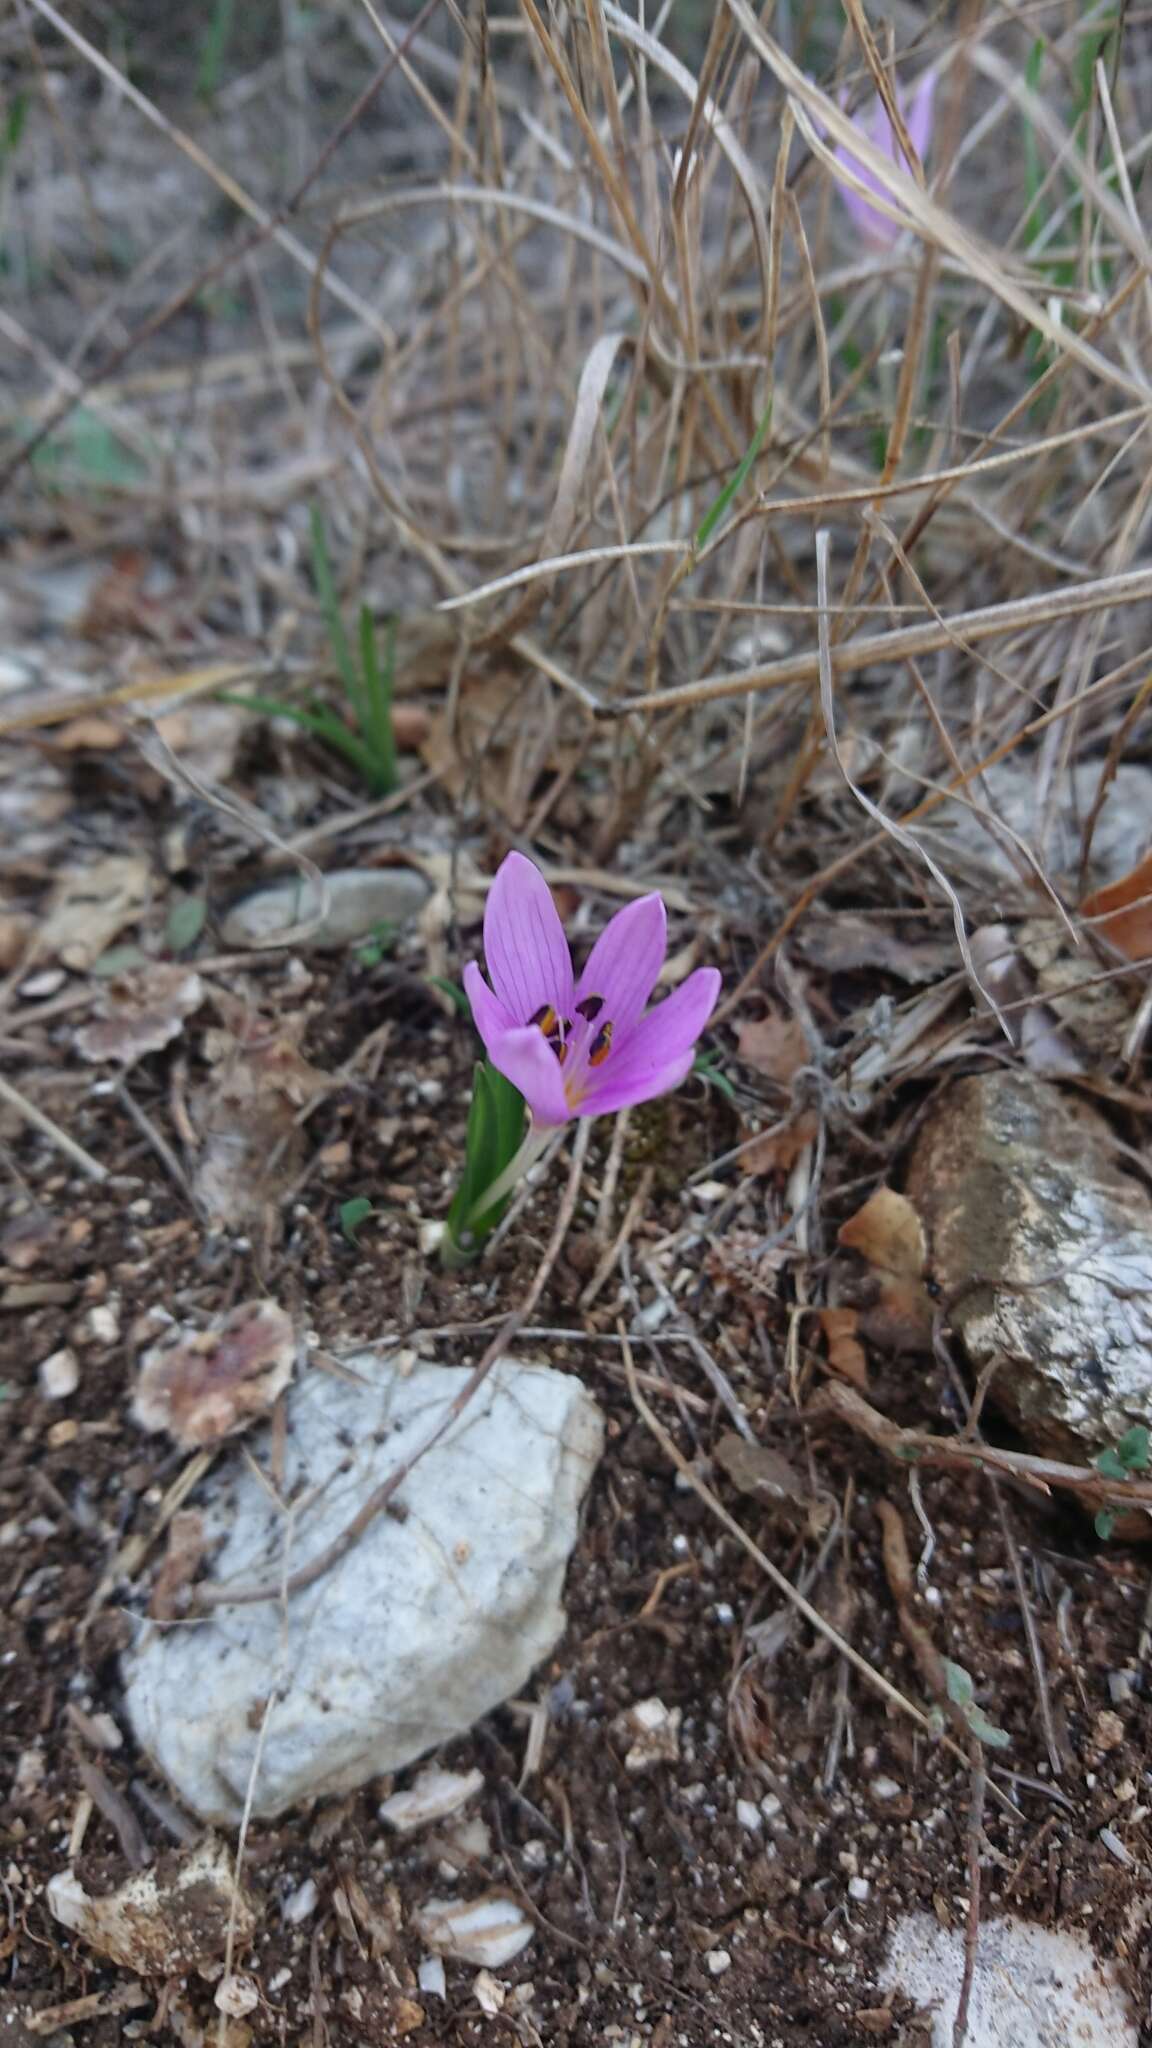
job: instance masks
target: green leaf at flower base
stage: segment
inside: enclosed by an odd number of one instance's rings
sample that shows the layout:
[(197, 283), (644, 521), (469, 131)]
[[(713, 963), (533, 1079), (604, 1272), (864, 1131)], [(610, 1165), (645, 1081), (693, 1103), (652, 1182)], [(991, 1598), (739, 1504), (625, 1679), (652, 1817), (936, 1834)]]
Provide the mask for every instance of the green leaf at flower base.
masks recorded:
[(736, 1102), (736, 1091), (732, 1081), (719, 1065), (718, 1057), (713, 1051), (696, 1055), (691, 1072), (694, 1076), (702, 1080), (708, 1086), (713, 1087), (731, 1103)]
[(449, 1263), (460, 1263), (476, 1254), (507, 1208), (510, 1192), (489, 1209), (476, 1213), (478, 1203), (515, 1157), (524, 1133), (524, 1102), (521, 1094), (487, 1061), (476, 1066), (466, 1140), (465, 1172), (447, 1218), (445, 1236)]
[(1096, 1469), (1101, 1476), (1109, 1479), (1122, 1481), (1129, 1477), (1129, 1471), (1116, 1449), (1109, 1447), (1100, 1454), (1095, 1461)]
[(1101, 1509), (1095, 1516), (1094, 1526), (1097, 1536), (1103, 1541), (1107, 1541), (1111, 1538), (1118, 1518), (1116, 1510), (1108, 1509)]
[(339, 1220), (341, 1230), (348, 1243), (359, 1250), (358, 1230), (373, 1212), (373, 1205), (367, 1197), (359, 1196), (343, 1202), (339, 1208)]

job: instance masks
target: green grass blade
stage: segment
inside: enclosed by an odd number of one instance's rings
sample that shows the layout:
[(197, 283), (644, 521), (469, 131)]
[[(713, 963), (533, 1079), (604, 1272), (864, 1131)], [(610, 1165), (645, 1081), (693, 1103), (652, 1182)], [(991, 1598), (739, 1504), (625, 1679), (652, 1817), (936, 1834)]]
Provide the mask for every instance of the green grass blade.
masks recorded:
[(695, 547), (699, 549), (703, 547), (743, 486), (759, 454), (770, 425), (772, 414), (772, 399), (770, 398), (757, 425), (747, 451), (733, 474), (703, 518), (695, 538)]
[(367, 732), (366, 706), (351, 647), (341, 612), (330, 560), (322, 514), (317, 506), (310, 508), (310, 523), (313, 576), (333, 655), (357, 722), (363, 732)]
[[(1024, 225), (1023, 238), (1026, 247), (1030, 247), (1038, 237), (1044, 225), (1043, 209), (1038, 203), (1043, 178), (1038, 137), (1032, 122), (1024, 120), (1024, 179), (1029, 211)], [(1031, 47), (1025, 69), (1025, 83), (1031, 92), (1038, 92), (1046, 46), (1043, 38), (1038, 38)]]
[(218, 701), (267, 716), (281, 717), (312, 733), (350, 762), (364, 781), (370, 784), (374, 773), (372, 752), (335, 712), (322, 704), (313, 708), (301, 707), (280, 699), (222, 691), (217, 693)]
[(224, 63), (234, 24), (235, 0), (215, 0), (213, 11), (201, 44), (197, 75), (196, 89), (199, 97), (207, 101), (214, 99), (219, 88)]

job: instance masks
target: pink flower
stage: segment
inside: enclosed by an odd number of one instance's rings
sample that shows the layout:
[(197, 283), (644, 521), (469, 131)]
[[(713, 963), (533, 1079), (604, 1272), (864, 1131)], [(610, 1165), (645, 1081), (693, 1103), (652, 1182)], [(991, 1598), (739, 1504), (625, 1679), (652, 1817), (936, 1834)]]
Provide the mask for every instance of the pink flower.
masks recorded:
[(574, 976), (569, 947), (547, 883), (532, 861), (513, 851), (502, 863), (489, 892), (484, 923), (484, 947), (491, 989), (474, 961), (465, 969), (464, 982), (475, 1023), (493, 1065), (523, 1094), (536, 1127), (558, 1126), (572, 1118), (615, 1112), (678, 1087), (691, 1068), (695, 1044), (717, 1002), (721, 978), (715, 968), (696, 969), (671, 995), (645, 1013), (666, 953), (666, 917), (660, 895), (650, 894), (618, 911), (601, 933), (578, 980)]
[[(923, 161), (931, 141), (936, 74), (931, 69), (924, 73), (911, 96), (898, 93), (900, 111), (917, 155)], [(890, 248), (901, 233), (899, 224), (868, 203), (859, 193), (844, 183), (839, 191), (860, 234), (876, 248)], [(882, 100), (878, 96), (853, 121), (863, 134), (896, 164), (907, 169), (906, 161)], [(844, 147), (836, 145), (836, 159), (872, 192), (883, 193), (882, 182)]]

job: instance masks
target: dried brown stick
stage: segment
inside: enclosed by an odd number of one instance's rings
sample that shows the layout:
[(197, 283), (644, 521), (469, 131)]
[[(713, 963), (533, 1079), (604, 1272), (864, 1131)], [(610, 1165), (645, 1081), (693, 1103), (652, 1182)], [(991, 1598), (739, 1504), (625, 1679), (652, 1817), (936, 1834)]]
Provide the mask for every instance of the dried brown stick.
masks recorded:
[(896, 1425), (865, 1401), (854, 1389), (838, 1382), (823, 1385), (809, 1401), (807, 1412), (812, 1419), (828, 1417), (841, 1420), (864, 1435), (882, 1451), (905, 1466), (916, 1464), (950, 1470), (991, 1471), (1046, 1496), (1055, 1488), (1075, 1492), (1086, 1506), (1152, 1509), (1152, 1480), (1130, 1478), (1120, 1482), (1108, 1479), (1093, 1467), (1070, 1464), (958, 1437), (943, 1437)]
[(344, 1530), (329, 1545), (280, 1584), (273, 1583), (234, 1587), (209, 1585), (197, 1589), (191, 1612), (192, 1618), (224, 1606), (259, 1603), (294, 1595), (314, 1583), (343, 1558), (395, 1497), (420, 1460), (446, 1435), (486, 1380), (500, 1356), (534, 1310), (556, 1262), (575, 1210), (589, 1142), (590, 1122), (580, 1122), (567, 1184), (548, 1245), (522, 1302), (504, 1320), (463, 1387), (434, 1426), (409, 1457), (401, 1460), (364, 1502)]

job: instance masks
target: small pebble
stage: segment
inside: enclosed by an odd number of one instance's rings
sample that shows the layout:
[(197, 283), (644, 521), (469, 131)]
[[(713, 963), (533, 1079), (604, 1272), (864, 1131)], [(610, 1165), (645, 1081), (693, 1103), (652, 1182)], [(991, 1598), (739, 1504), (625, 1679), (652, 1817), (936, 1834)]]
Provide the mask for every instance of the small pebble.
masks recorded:
[(215, 1994), (214, 2004), (221, 2013), (231, 2018), (240, 2018), (254, 2010), (259, 2002), (259, 1990), (251, 1977), (234, 1974), (221, 1979)]
[(753, 1801), (739, 1798), (736, 1803), (736, 1818), (741, 1826), (751, 1832), (759, 1832), (763, 1825), (763, 1816), (761, 1810)]
[(849, 1880), (847, 1889), (851, 1898), (856, 1901), (862, 1903), (870, 1897), (871, 1885), (869, 1880), (861, 1876), (854, 1876)]
[(1103, 1751), (1107, 1752), (1119, 1746), (1124, 1739), (1125, 1725), (1121, 1717), (1110, 1710), (1104, 1710), (1097, 1716), (1093, 1732), (1097, 1746)]
[(57, 1400), (67, 1398), (77, 1390), (80, 1377), (78, 1361), (74, 1352), (67, 1347), (55, 1352), (41, 1362), (38, 1372), (41, 1393), (46, 1399)]
[(1099, 1839), (1101, 1843), (1117, 1861), (1127, 1866), (1132, 1866), (1136, 1860), (1121, 1839), (1111, 1828), (1106, 1827), (1100, 1830)]
[(710, 1974), (714, 1976), (720, 1976), (730, 1968), (732, 1960), (731, 1955), (726, 1949), (712, 1949), (706, 1957), (706, 1965)]
[(32, 1000), (48, 998), (56, 994), (63, 986), (67, 978), (64, 969), (45, 969), (30, 977), (21, 984), (19, 993), (22, 998)]
[(887, 1801), (899, 1796), (901, 1788), (897, 1782), (886, 1776), (879, 1776), (872, 1780), (871, 1790), (874, 1797), (880, 1800)]
[(288, 1925), (298, 1925), (311, 1916), (316, 1909), (319, 1898), (318, 1888), (313, 1878), (307, 1877), (299, 1887), (284, 1900), (281, 1908), (282, 1918)]
[(428, 1956), (421, 1961), (418, 1968), (418, 1980), (420, 1989), (426, 1994), (436, 1996), (442, 1999), (446, 1998), (447, 1992), (445, 1967), (441, 1958), (434, 1956)]
[(120, 1333), (119, 1319), (115, 1309), (109, 1303), (92, 1306), (84, 1320), (83, 1333), (90, 1342), (106, 1345), (116, 1342)]

